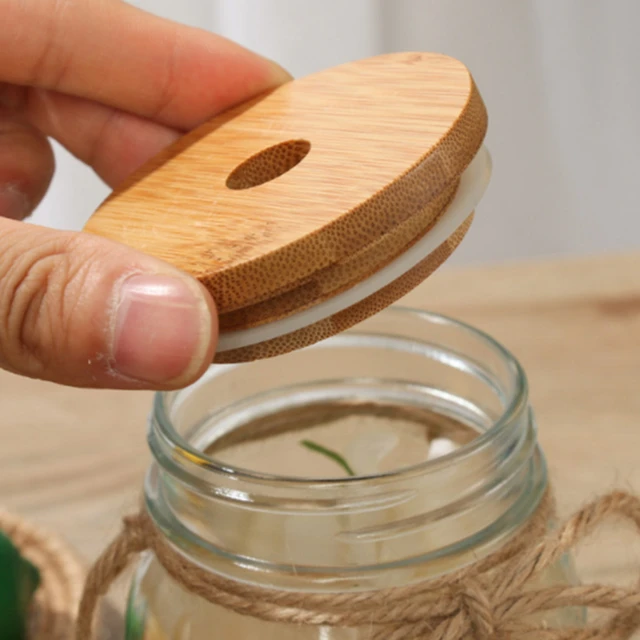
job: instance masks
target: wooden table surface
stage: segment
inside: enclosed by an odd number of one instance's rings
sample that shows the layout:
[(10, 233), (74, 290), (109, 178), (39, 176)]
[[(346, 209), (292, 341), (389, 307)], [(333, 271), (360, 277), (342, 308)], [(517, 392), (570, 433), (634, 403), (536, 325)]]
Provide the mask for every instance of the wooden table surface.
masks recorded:
[[(625, 255), (469, 269), (444, 268), (405, 299), (414, 305), (452, 315), (487, 331), (513, 351), (527, 370), (543, 448), (547, 455), (563, 514), (597, 495), (618, 486), (640, 491), (640, 253)], [(61, 534), (89, 562), (119, 529), (119, 516), (135, 506), (149, 459), (146, 446), (146, 418), (152, 397), (149, 393), (100, 391), (69, 389), (0, 372), (0, 504)], [(579, 555), (583, 578), (626, 582), (640, 570), (640, 547), (631, 531), (604, 531)]]

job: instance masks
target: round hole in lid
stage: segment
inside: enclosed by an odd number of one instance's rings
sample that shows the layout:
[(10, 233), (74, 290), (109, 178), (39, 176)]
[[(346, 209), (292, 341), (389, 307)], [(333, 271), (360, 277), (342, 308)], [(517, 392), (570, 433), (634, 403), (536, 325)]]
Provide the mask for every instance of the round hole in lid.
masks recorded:
[(240, 190), (252, 188), (273, 180), (291, 170), (305, 158), (311, 149), (311, 143), (303, 139), (296, 139), (283, 142), (267, 148), (250, 157), (235, 168), (228, 176), (226, 182), (227, 187), (234, 190)]

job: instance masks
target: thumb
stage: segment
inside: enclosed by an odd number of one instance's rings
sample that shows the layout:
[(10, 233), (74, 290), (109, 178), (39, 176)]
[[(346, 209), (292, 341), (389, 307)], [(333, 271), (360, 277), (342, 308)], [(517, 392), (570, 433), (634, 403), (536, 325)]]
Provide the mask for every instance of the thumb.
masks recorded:
[(198, 378), (212, 361), (217, 335), (217, 321), (214, 303), (204, 288), (196, 281), (168, 265), (113, 242), (87, 234), (60, 232), (0, 217), (0, 366), (16, 373), (74, 386), (169, 389), (184, 386)]

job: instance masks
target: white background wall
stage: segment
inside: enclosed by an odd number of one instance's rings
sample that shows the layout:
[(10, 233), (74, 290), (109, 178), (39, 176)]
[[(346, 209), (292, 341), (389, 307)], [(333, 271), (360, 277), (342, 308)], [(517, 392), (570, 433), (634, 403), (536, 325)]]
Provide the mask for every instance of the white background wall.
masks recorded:
[[(134, 0), (134, 4), (179, 21), (216, 31), (274, 59), (299, 76), (349, 60), (394, 50), (438, 51), (457, 57), (470, 67), (490, 112), (490, 129), (487, 141), (494, 159), (494, 176), (471, 231), (454, 258), (458, 262), (482, 262), (562, 254), (574, 254), (640, 248), (640, 211), (638, 196), (640, 177), (640, 4), (637, 0), (585, 1), (581, 0), (233, 0)], [(79, 228), (108, 192), (92, 173), (58, 148), (58, 173), (53, 188), (33, 218), (35, 222), (65, 228)]]

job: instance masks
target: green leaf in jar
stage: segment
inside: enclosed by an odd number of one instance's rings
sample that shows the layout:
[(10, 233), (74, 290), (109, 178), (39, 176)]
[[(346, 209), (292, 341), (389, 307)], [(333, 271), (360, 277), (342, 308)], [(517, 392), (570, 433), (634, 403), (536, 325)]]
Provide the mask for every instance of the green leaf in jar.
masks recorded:
[(300, 443), (308, 449), (312, 451), (323, 455), (331, 459), (344, 469), (347, 474), (352, 477), (356, 475), (355, 473), (347, 461), (340, 454), (317, 443), (309, 440), (304, 440)]

